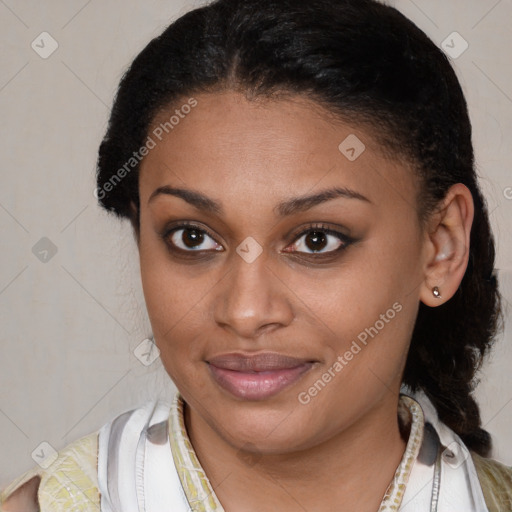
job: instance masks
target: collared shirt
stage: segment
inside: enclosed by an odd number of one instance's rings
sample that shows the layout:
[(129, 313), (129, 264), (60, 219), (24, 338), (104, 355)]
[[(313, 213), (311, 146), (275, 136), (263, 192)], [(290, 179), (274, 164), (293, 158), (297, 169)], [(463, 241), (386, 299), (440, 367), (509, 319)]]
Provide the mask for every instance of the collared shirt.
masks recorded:
[[(182, 396), (177, 394), (172, 406), (169, 421), (171, 448), (181, 482), (187, 498), (194, 511), (201, 512), (225, 512), (210, 484), (209, 480), (200, 464), (187, 433), (184, 418), (184, 409), (185, 405)], [(422, 443), (424, 426), (423, 412), (419, 404), (414, 399), (401, 394), (398, 409), (399, 420), (406, 430), (410, 430), (409, 436), (404, 454), (395, 474), (386, 491), (378, 512), (394, 512), (399, 510), (412, 467), (418, 455)]]
[[(38, 474), (41, 478), (38, 495), (41, 512), (56, 512), (73, 510), (75, 512), (98, 512), (100, 508), (100, 494), (98, 488), (98, 431), (72, 443), (59, 452), (57, 459), (45, 468), (37, 466), (11, 483), (0, 496), (0, 503), (18, 487)], [(169, 409), (168, 421), (164, 422), (169, 434), (170, 450), (185, 497), (193, 509), (200, 512), (221, 512), (223, 509), (198, 459), (186, 430), (184, 415), (185, 404), (181, 395), (177, 394)], [(409, 396), (401, 395), (399, 401), (398, 416), (403, 431), (409, 431), (406, 449), (380, 505), (379, 512), (399, 511), (401, 505), (407, 507), (407, 503), (402, 503), (412, 469), (418, 459), (426, 432), (424, 414), (418, 402)], [(510, 470), (495, 461), (489, 460), (488, 464), (495, 473), (510, 479)], [(498, 491), (489, 491), (490, 500), (494, 498)]]

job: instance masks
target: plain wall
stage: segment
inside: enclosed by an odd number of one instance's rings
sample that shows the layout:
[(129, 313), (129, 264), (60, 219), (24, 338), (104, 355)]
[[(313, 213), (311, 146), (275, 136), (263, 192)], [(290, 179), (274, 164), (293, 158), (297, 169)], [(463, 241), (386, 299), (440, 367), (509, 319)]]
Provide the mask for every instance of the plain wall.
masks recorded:
[[(0, 225), (2, 241), (0, 283), (1, 366), (0, 371), (0, 488), (34, 464), (31, 454), (44, 440), (58, 450), (72, 441), (95, 430), (121, 412), (154, 397), (170, 398), (175, 390), (159, 360), (146, 368), (133, 354), (137, 346), (151, 334), (140, 283), (137, 251), (128, 222), (120, 222), (99, 209), (93, 194), (96, 157), (118, 81), (127, 65), (151, 38), (159, 34), (169, 22), (201, 2), (172, 0), (38, 1), (7, 0), (0, 3), (2, 58), (0, 69), (1, 154)], [(474, 141), (479, 171), (488, 203), (498, 248), (497, 264), (507, 315), (506, 329), (483, 371), (477, 393), (481, 405), (484, 426), (495, 436), (495, 458), (512, 465), (512, 378), (509, 369), (512, 362), (510, 304), (512, 297), (512, 175), (509, 168), (512, 161), (512, 69), (510, 64), (512, 4), (511, 0), (400, 0), (393, 4), (422, 28), (438, 45), (456, 30), (470, 44), (467, 50), (453, 61), (467, 96), (474, 128)], [(58, 42), (58, 50), (43, 60), (30, 45), (45, 30)], [(47, 249), (49, 261), (43, 262), (33, 253)], [(50, 259), (53, 245), (57, 251)]]

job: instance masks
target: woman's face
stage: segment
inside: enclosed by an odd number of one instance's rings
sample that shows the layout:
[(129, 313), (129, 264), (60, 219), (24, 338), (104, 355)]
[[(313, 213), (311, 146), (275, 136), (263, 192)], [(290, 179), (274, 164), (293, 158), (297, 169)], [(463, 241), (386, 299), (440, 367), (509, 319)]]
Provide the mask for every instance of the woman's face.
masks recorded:
[(252, 445), (261, 453), (278, 453), (308, 448), (393, 410), (395, 424), (397, 394), (419, 302), (419, 286), (424, 278), (424, 238), (416, 211), (417, 181), (406, 164), (386, 158), (369, 134), (356, 127), (330, 120), (318, 105), (303, 98), (252, 103), (236, 92), (197, 95), (193, 108), (171, 109), (157, 118), (149, 133), (154, 143), (140, 168), (140, 259), (143, 288), (153, 331), (165, 368), (190, 407), (194, 418), (235, 448)]

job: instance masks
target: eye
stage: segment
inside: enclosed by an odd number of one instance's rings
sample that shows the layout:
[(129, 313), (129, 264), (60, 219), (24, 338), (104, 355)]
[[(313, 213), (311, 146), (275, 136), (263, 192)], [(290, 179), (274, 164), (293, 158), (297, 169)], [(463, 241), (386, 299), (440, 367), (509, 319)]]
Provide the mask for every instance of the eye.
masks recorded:
[(349, 236), (329, 228), (322, 224), (317, 224), (307, 227), (309, 228), (296, 236), (297, 242), (294, 243), (293, 250), (285, 249), (285, 252), (296, 252), (313, 255), (331, 255), (348, 247), (354, 241)]
[[(292, 245), (292, 249), (286, 248), (283, 252), (300, 253), (316, 257), (331, 256), (347, 248), (355, 240), (348, 236), (321, 224), (312, 224), (293, 238), (297, 241)], [(215, 241), (214, 236), (205, 229), (195, 224), (187, 222), (167, 229), (160, 235), (171, 252), (184, 255), (196, 252), (202, 252), (223, 251), (223, 247)]]
[(220, 252), (223, 248), (217, 243), (209, 232), (203, 228), (191, 223), (184, 223), (166, 231), (161, 235), (170, 250), (174, 252), (198, 252), (215, 250)]

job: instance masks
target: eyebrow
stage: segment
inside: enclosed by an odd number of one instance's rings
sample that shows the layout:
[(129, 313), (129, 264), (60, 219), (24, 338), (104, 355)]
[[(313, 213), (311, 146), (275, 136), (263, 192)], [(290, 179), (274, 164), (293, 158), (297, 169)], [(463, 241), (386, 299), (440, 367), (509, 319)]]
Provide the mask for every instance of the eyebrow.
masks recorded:
[[(307, 195), (291, 198), (279, 203), (273, 208), (277, 216), (282, 217), (289, 216), (295, 213), (305, 211), (327, 201), (341, 197), (347, 199), (356, 199), (370, 203), (372, 203), (368, 198), (361, 194), (348, 188), (342, 187), (329, 188), (312, 195)], [(177, 188), (165, 185), (155, 189), (148, 200), (148, 204), (158, 196), (163, 195), (168, 195), (179, 197), (199, 210), (208, 213), (215, 214), (220, 216), (225, 214), (221, 203), (197, 191), (183, 188)]]

